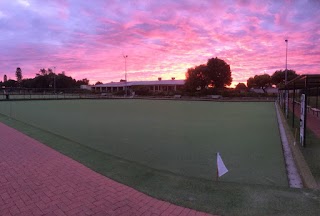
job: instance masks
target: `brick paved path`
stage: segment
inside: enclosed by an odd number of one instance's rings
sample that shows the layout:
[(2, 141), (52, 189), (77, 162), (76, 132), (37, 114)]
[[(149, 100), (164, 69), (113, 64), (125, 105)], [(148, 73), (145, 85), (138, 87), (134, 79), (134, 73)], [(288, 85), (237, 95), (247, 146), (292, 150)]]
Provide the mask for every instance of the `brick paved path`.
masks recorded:
[[(320, 117), (319, 117), (310, 110), (307, 110), (307, 128), (309, 128), (319, 139), (320, 137)], [(299, 120), (300, 118), (300, 105), (295, 105), (295, 115)], [(292, 119), (291, 118), (289, 122), (290, 128), (292, 125)], [(292, 102), (289, 106), (289, 107), (292, 112)]]
[(55, 151), (33, 139), (1, 123), (0, 124), (0, 215), (91, 215), (209, 215), (197, 211), (181, 207), (162, 201), (155, 199), (135, 190), (96, 173), (75, 161)]

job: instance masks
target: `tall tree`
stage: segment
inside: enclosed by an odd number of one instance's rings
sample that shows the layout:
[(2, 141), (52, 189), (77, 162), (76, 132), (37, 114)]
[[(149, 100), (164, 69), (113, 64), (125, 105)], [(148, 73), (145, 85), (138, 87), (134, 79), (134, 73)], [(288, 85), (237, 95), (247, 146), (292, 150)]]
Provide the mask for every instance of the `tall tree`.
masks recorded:
[(16, 70), (15, 74), (17, 79), (17, 82), (20, 83), (21, 83), (22, 79), (22, 71), (20, 67), (19, 66)]
[(216, 88), (222, 88), (226, 86), (230, 86), (232, 82), (231, 72), (230, 67), (224, 60), (219, 59), (216, 57), (217, 58), (212, 58), (208, 60), (207, 65), (207, 76), (209, 81), (209, 85), (211, 85), (215, 87)]
[(5, 73), (3, 80), (3, 82), (7, 82), (7, 75)]
[[(276, 71), (272, 74), (271, 79), (272, 84), (279, 86), (284, 85), (285, 81), (285, 70), (278, 70)], [(293, 70), (287, 70), (287, 81), (289, 81), (297, 77), (299, 75)]]
[(222, 88), (231, 84), (232, 80), (230, 66), (223, 60), (219, 59), (216, 57), (217, 58), (213, 58), (209, 59), (206, 65), (200, 65), (193, 68), (189, 68), (186, 74), (186, 84), (185, 86), (187, 90), (192, 91), (210, 87), (218, 88)]
[(204, 89), (208, 84), (206, 76), (206, 72), (207, 68), (206, 65), (200, 65), (193, 68), (189, 68), (186, 74), (186, 79), (185, 88), (189, 91), (194, 91), (202, 89)]

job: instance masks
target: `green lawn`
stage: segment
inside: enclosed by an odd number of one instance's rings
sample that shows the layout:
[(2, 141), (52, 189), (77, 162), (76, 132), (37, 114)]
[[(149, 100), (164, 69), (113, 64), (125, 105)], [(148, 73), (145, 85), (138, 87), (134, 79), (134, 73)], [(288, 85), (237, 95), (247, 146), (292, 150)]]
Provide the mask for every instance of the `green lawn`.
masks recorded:
[[(274, 107), (274, 103), (230, 103), (130, 100), (74, 100), (70, 101), (31, 101), (11, 102), (11, 118), (0, 114), (0, 121), (15, 128), (100, 173), (154, 197), (187, 207), (219, 215), (318, 215), (320, 208), (320, 192), (316, 190), (288, 188), (285, 173)], [(230, 171), (218, 182), (214, 181), (216, 151), (220, 151), (225, 163)], [(10, 102), (0, 102), (0, 112), (10, 116)]]
[(230, 172), (220, 180), (224, 181), (246, 183), (267, 184), (287, 186), (287, 181), (274, 107), (273, 103), (223, 103), (172, 101), (148, 100), (76, 100), (74, 101), (35, 101), (11, 102), (1, 104), (1, 112), (10, 115), (10, 103), (11, 103), (11, 114), (14, 118), (100, 151), (106, 153), (153, 168), (172, 172), (180, 175), (213, 180), (216, 172), (215, 153), (220, 152)]

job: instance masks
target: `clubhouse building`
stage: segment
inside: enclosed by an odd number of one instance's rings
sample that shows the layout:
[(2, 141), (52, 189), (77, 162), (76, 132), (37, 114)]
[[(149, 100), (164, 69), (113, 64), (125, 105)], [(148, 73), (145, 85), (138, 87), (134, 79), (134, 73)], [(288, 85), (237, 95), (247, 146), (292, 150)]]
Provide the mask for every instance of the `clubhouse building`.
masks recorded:
[(91, 86), (91, 90), (95, 92), (114, 93), (112, 92), (124, 91), (127, 87), (128, 91), (134, 91), (136, 87), (137, 88), (142, 87), (147, 88), (149, 91), (154, 92), (173, 92), (177, 91), (181, 89), (185, 83), (185, 80), (176, 80), (173, 78), (170, 80), (163, 80), (159, 77), (157, 81), (134, 81), (128, 82), (124, 81), (118, 82), (113, 82)]

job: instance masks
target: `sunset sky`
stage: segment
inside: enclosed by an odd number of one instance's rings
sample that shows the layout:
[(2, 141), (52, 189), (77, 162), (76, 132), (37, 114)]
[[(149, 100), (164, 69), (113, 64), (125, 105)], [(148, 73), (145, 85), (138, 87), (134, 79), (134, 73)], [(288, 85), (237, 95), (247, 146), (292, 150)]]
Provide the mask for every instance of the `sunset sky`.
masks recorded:
[(10, 79), (15, 79), (15, 69), (21, 67), (24, 79), (34, 77), (40, 68), (56, 67), (57, 74), (63, 71), (68, 75), (77, 79), (88, 78), (93, 85), (96, 81), (108, 82), (124, 79), (124, 55), (128, 55), (127, 61), (128, 81), (139, 80), (156, 80), (157, 77), (183, 79), (188, 68), (205, 63), (209, 58), (216, 57), (223, 59), (231, 66), (233, 85), (247, 80), (251, 75), (267, 73), (271, 75), (275, 70), (284, 69), (286, 48), (285, 39), (289, 39), (288, 48), (288, 68), (296, 70), (298, 74), (309, 73), (320, 73), (320, 0), (304, 0), (298, 1), (290, 0), (260, 1), (240, 0), (236, 1), (192, 0), (131, 0), (0, 0), (0, 81), (5, 73)]

